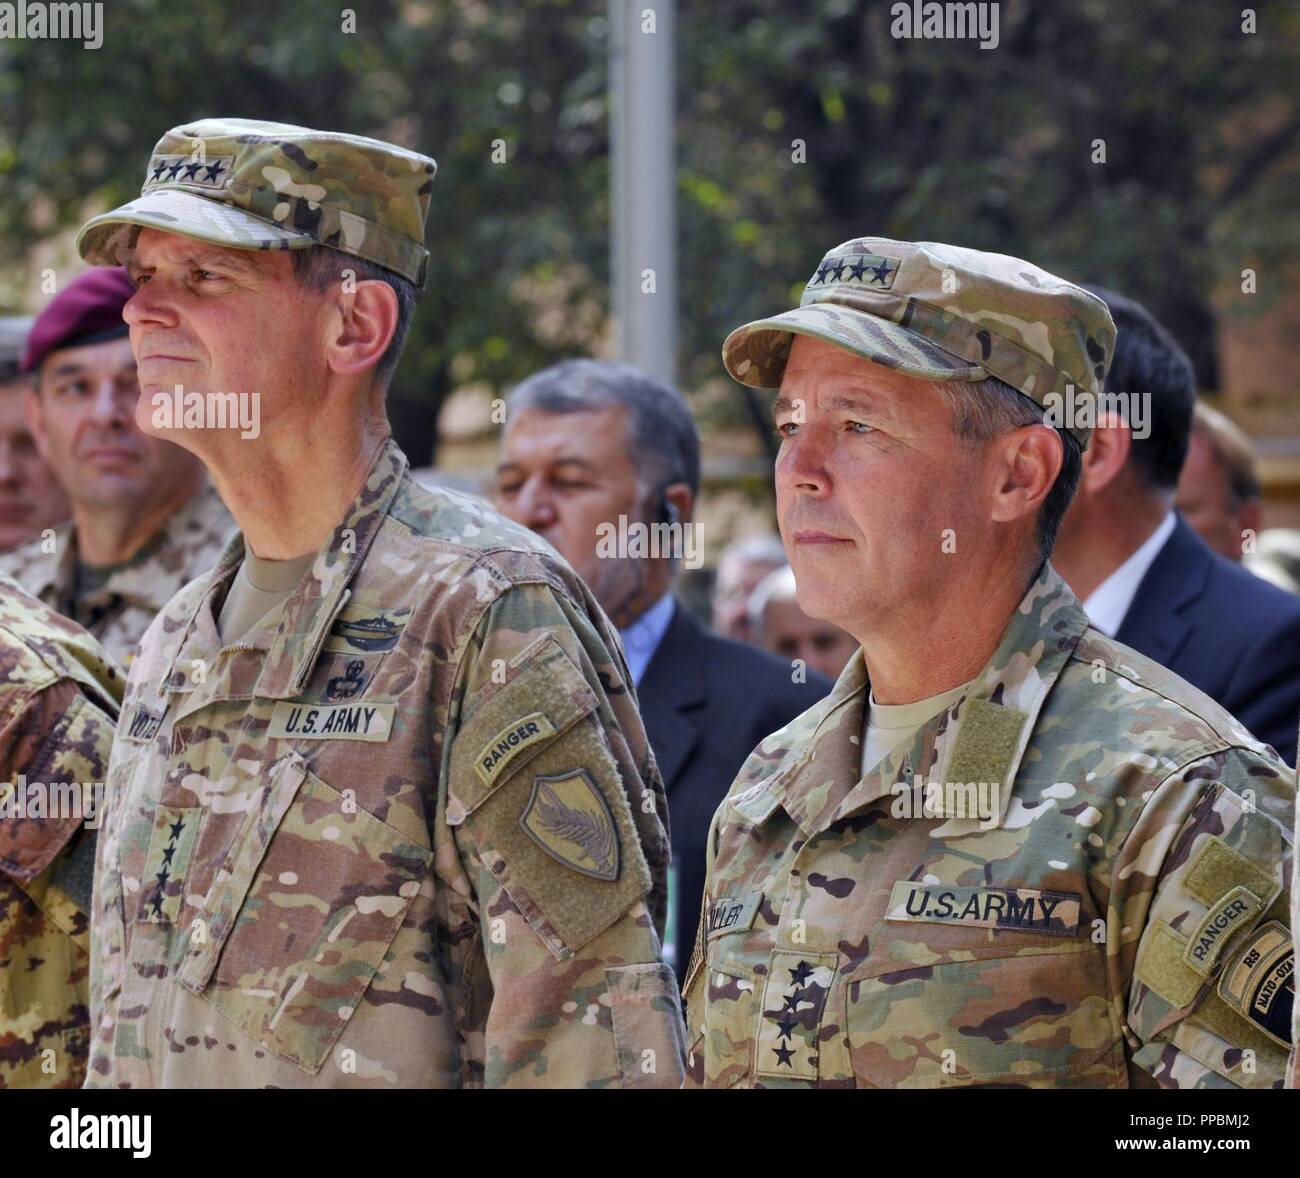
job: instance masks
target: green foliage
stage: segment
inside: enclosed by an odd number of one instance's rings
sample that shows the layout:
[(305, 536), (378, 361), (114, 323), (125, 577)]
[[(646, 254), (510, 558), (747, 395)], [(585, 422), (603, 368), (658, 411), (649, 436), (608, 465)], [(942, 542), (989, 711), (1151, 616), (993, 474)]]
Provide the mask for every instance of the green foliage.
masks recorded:
[[(836, 0), (755, 0), (723, 4), (680, 2), (678, 20), (681, 372), (689, 389), (720, 377), (720, 340), (744, 319), (789, 305), (827, 247), (859, 233), (948, 241), (1020, 255), (1081, 280), (1112, 285), (1151, 304), (1193, 352), (1203, 378), (1212, 383), (1215, 356), (1208, 296), (1216, 284), (1255, 264), (1265, 292), (1300, 250), (1300, 216), (1280, 162), (1294, 157), (1300, 116), (1295, 49), (1300, 11), (1281, 2), (1257, 5), (1259, 33), (1242, 35), (1240, 7), (1167, 0), (1001, 4), (1001, 46), (982, 51), (975, 42), (901, 41), (889, 36), (890, 4)], [(432, 154), (440, 164), (427, 237), (433, 264), (392, 399), (394, 426), (418, 463), (432, 453), (435, 410), (452, 384), (478, 379), (498, 390), (544, 364), (597, 346), (608, 309), (607, 20), (601, 0), (376, 0), (356, 7), (356, 32), (341, 32), (344, 10), (309, 0), (248, 4), (240, 0), (109, 0), (101, 50), (45, 40), (0, 42), (0, 263), (14, 272), (31, 244), (137, 192), (151, 146), (165, 128), (207, 114), (259, 117), (387, 137)], [(1105, 139), (1107, 163), (1091, 163), (1092, 140)], [(792, 141), (803, 140), (806, 163), (792, 161)], [(497, 139), (507, 162), (492, 161)]]

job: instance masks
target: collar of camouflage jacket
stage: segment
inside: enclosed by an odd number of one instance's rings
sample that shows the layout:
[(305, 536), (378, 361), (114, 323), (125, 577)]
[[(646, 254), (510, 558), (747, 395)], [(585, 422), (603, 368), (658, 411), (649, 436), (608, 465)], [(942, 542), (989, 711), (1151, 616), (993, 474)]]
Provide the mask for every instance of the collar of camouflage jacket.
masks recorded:
[[(289, 699), (301, 693), (332, 624), (351, 596), (348, 585), (363, 562), (407, 473), (407, 458), (391, 438), (384, 443), (356, 500), (317, 554), (310, 569), (284, 606), (264, 657), (251, 662), (256, 678), (245, 684), (231, 683), (232, 693), (274, 699)], [(211, 667), (222, 649), (216, 623), (217, 605), (242, 562), (244, 553), (243, 532), (237, 532), (195, 592), (184, 635), (158, 686), (159, 693), (191, 693), (201, 681), (189, 672), (196, 665)]]
[(775, 773), (745, 788), (728, 800), (733, 809), (759, 825), (781, 806), (809, 837), (889, 795), (892, 809), (901, 816), (945, 818), (934, 837), (951, 838), (1020, 822), (1021, 816), (1011, 807), (1015, 780), (1045, 700), (1089, 622), (1075, 595), (1046, 561), (1006, 626), (998, 648), (957, 704), (924, 723), (911, 740), (899, 746), (864, 776), (860, 774), (861, 746), (869, 681), (861, 649), (855, 653), (826, 701), (790, 726), (782, 743), (787, 751), (773, 762)]
[(190, 563), (184, 556), (182, 539), (189, 531), (209, 525), (212, 518), (226, 510), (215, 488), (207, 483), (166, 520), (161, 537), (148, 544), (141, 557), (113, 570), (101, 585), (83, 595), (79, 603), (74, 601), (78, 552), (75, 530), (70, 521), (55, 528), (54, 552), (42, 555), (23, 574), (23, 585), (38, 598), (55, 601), (61, 612), (73, 617), (77, 605), (90, 608), (116, 599), (156, 614), (193, 578)]

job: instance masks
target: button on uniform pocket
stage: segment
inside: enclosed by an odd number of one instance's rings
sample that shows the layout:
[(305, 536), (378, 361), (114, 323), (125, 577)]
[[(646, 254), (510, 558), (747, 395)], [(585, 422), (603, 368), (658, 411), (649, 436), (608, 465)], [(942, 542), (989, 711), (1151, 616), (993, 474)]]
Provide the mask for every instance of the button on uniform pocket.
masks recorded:
[(302, 757), (293, 753), (275, 766), (261, 807), (249, 815), (207, 896), (207, 940), (191, 947), (178, 973), (182, 985), (201, 995), (268, 1050), (311, 1073), (318, 1071), (364, 996), (429, 869), (432, 853), (352, 802), (308, 770)]

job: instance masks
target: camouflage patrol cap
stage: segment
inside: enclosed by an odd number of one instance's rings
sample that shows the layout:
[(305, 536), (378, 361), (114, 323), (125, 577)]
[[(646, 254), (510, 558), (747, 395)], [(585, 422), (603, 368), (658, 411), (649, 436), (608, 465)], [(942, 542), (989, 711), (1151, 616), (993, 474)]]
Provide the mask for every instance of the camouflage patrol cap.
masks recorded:
[[(1113, 351), (1116, 330), (1103, 300), (1021, 259), (944, 244), (859, 237), (829, 250), (806, 286), (797, 309), (747, 324), (730, 333), (723, 345), (723, 364), (737, 381), (756, 388), (779, 389), (794, 334), (818, 337), (870, 361), (925, 380), (971, 382), (994, 376), (1043, 407), (1080, 405), (1089, 398), (1095, 411)], [(1060, 422), (1086, 449), (1091, 431), (1092, 414), (1076, 413)]]
[(142, 226), (225, 247), (252, 250), (296, 249), (321, 244), (380, 265), (422, 287), (429, 255), (422, 242), (436, 163), (430, 158), (376, 139), (263, 121), (223, 118), (183, 124), (166, 133), (154, 148), (139, 197), (84, 224), (76, 245), (87, 262), (113, 266), (125, 262)]

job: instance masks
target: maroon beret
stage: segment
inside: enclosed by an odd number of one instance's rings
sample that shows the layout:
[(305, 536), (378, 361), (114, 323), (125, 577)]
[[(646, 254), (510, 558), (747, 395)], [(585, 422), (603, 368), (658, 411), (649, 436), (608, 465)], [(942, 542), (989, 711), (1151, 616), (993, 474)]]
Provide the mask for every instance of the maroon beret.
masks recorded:
[(23, 371), (30, 372), (38, 368), (47, 355), (57, 349), (94, 343), (124, 335), (128, 329), (122, 317), (123, 306), (136, 290), (136, 286), (123, 268), (95, 268), (78, 277), (53, 299), (37, 317), (28, 337), (22, 364)]

